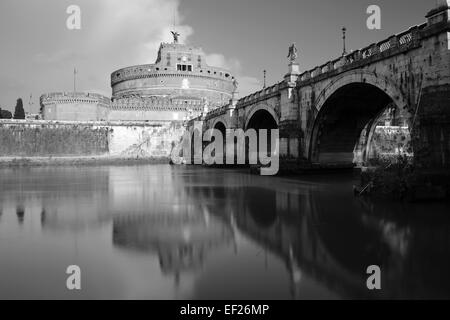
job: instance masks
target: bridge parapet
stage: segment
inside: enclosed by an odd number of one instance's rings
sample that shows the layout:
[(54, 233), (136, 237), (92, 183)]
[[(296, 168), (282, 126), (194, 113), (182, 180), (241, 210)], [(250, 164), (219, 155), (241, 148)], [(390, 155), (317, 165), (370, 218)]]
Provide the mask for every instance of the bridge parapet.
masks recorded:
[(185, 125), (187, 128), (192, 127), (194, 127), (194, 123), (197, 122), (203, 122), (204, 119), (202, 115), (198, 116), (197, 117), (186, 120)]
[(228, 104), (223, 106), (222, 106), (211, 111), (207, 113), (207, 114), (205, 117), (206, 120), (208, 120), (215, 117), (219, 116), (226, 113), (226, 112), (230, 107), (230, 105)]
[(354, 51), (349, 54), (327, 62), (310, 70), (306, 71), (299, 76), (298, 85), (301, 86), (305, 85), (311, 82), (319, 81), (332, 76), (332, 73), (338, 73), (347, 71), (354, 68), (358, 68), (363, 65), (368, 64), (380, 59), (383, 59), (420, 46), (421, 32), (423, 29), (427, 27), (427, 23), (423, 23), (423, 24), (412, 27), (405, 31), (390, 37), (382, 41), (370, 45), (364, 48)]
[(250, 95), (244, 97), (240, 99), (239, 100), (237, 104), (237, 108), (243, 108), (249, 105), (254, 104), (259, 101), (266, 100), (272, 97), (280, 94), (280, 90), (282, 89), (284, 84), (283, 82), (279, 82), (269, 87), (263, 89)]
[[(255, 104), (259, 101), (267, 100), (272, 97), (280, 94), (280, 91), (283, 87), (283, 82), (280, 82), (244, 97), (238, 100), (237, 105), (236, 103), (236, 108), (243, 108), (249, 105)], [(226, 113), (228, 109), (234, 108), (230, 102), (228, 104), (221, 106), (210, 111), (204, 116), (205, 120), (208, 120), (217, 117)], [(196, 118), (191, 121), (199, 120)]]

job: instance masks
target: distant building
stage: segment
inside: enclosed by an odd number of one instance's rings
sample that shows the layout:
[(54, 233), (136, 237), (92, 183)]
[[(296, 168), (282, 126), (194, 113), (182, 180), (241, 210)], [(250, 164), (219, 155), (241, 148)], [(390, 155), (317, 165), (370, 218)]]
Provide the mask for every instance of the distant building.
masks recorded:
[(200, 48), (178, 43), (178, 34), (174, 34), (174, 43), (161, 43), (155, 64), (133, 66), (114, 71), (111, 75), (112, 99), (93, 93), (55, 93), (42, 95), (40, 100), (42, 117), (46, 120), (99, 121), (171, 121), (182, 120), (200, 114), (205, 108), (205, 104), (210, 110), (228, 103), (236, 89), (236, 81), (229, 71), (207, 65), (204, 52)]
[(40, 114), (38, 113), (32, 113), (26, 112), (25, 115), (25, 119), (28, 120), (40, 120), (42, 119)]
[(108, 109), (111, 103), (110, 99), (101, 95), (93, 93), (80, 93), (68, 92), (66, 93), (53, 93), (45, 94), (40, 97), (41, 115), (44, 120), (88, 121), (99, 121), (108, 119)]

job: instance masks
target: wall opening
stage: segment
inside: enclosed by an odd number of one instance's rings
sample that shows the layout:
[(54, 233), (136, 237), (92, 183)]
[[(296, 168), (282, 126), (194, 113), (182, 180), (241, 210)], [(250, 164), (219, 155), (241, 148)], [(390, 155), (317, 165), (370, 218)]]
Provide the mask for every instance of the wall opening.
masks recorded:
[(366, 83), (353, 83), (344, 86), (331, 95), (322, 107), (317, 117), (314, 125), (311, 144), (310, 157), (311, 162), (324, 166), (345, 167), (372, 165), (397, 158), (401, 155), (412, 157), (412, 152), (410, 148), (410, 139), (407, 119), (401, 116), (399, 109), (389, 95), (377, 87)]
[[(267, 156), (270, 158), (272, 145), (271, 144), (271, 129), (278, 129), (278, 125), (272, 114), (266, 110), (262, 109), (255, 112), (251, 117), (247, 125), (246, 130), (253, 129), (256, 131), (257, 137), (257, 143), (256, 150), (259, 154), (261, 148), (259, 140), (260, 132), (261, 129), (267, 129), (267, 140), (268, 146), (263, 146), (263, 150), (267, 151)], [(246, 158), (248, 161), (248, 155), (249, 149), (248, 143), (246, 143), (246, 154), (247, 154)]]

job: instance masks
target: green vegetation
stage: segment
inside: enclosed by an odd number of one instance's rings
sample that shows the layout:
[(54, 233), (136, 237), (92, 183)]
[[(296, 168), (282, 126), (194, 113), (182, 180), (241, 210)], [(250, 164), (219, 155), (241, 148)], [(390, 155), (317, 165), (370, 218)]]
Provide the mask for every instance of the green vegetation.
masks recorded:
[(412, 183), (414, 179), (414, 167), (410, 158), (405, 155), (399, 155), (396, 159), (388, 158), (379, 158), (372, 160), (374, 165), (376, 161), (377, 166), (362, 173), (361, 179), (363, 187), (371, 184), (371, 188), (367, 189), (371, 193), (394, 199), (403, 199), (407, 196), (408, 192), (411, 188)]
[(20, 97), (17, 101), (14, 113), (14, 119), (25, 119), (25, 112), (23, 106), (23, 102), (21, 98)]
[(0, 108), (0, 119), (12, 119), (12, 113), (10, 111), (6, 110), (4, 110)]

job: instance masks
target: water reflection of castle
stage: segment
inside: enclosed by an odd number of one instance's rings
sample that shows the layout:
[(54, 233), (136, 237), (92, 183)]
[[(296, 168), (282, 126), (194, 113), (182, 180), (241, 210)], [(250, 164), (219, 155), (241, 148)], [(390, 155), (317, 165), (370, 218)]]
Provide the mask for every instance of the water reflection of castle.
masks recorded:
[(138, 216), (128, 215), (115, 217), (113, 223), (113, 242), (115, 246), (129, 250), (135, 250), (158, 255), (160, 262), (161, 270), (166, 274), (174, 274), (178, 277), (181, 272), (193, 271), (201, 267), (208, 253), (221, 247), (229, 245), (233, 242), (233, 230), (218, 217), (212, 216), (207, 212), (200, 212), (196, 215), (175, 215), (171, 212), (153, 213)]
[[(118, 249), (158, 256), (162, 272), (175, 276), (198, 270), (215, 251), (234, 246), (243, 234), (282, 261), (289, 275), (292, 295), (297, 298), (302, 292), (302, 283), (307, 279), (313, 279), (340, 297), (358, 298), (367, 295), (363, 267), (374, 263), (383, 266), (384, 278), (389, 282), (384, 286), (383, 297), (422, 297), (425, 291), (430, 296), (449, 297), (448, 288), (443, 287), (448, 281), (450, 242), (448, 221), (437, 226), (389, 216), (379, 217), (377, 213), (395, 211), (397, 216), (405, 208), (360, 202), (333, 189), (315, 190), (281, 179), (274, 187), (272, 179), (266, 183), (264, 179), (244, 174), (218, 174), (207, 184), (202, 174), (185, 174), (163, 166), (149, 175), (142, 171), (149, 168), (118, 168), (75, 170), (41, 170), (41, 175), (52, 185), (60, 186), (55, 189), (36, 188), (37, 179), (18, 179), (13, 171), (3, 174), (5, 184), (0, 185), (0, 224), (13, 213), (19, 223), (29, 223), (30, 207), (37, 206), (33, 212), (41, 212), (41, 219), (35, 219), (45, 230), (78, 232), (85, 228), (96, 228), (100, 225), (112, 225), (112, 243)], [(16, 189), (7, 188), (15, 178)], [(160, 188), (170, 188), (170, 193)], [(407, 208), (409, 217), (413, 212)]]

